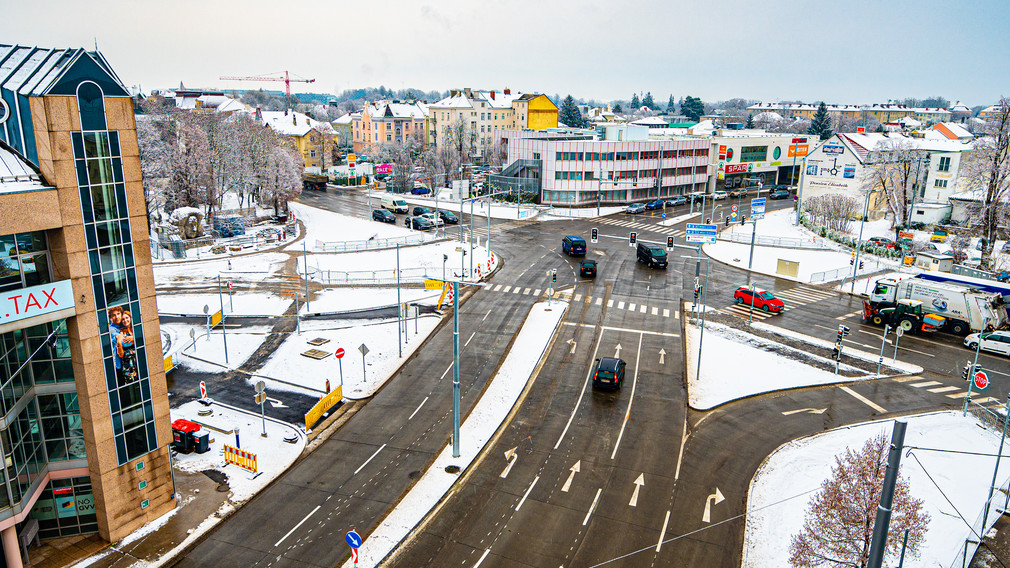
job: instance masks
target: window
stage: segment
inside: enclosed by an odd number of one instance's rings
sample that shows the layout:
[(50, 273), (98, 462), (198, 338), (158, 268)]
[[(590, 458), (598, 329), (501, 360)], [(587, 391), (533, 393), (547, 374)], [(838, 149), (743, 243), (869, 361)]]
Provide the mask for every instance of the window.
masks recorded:
[(314, 149), (310, 149), (309, 153), (311, 158), (315, 158), (316, 156), (316, 150)]
[(934, 187), (939, 188), (946, 188), (948, 184), (948, 180), (940, 179), (936, 179), (935, 182)]
[(939, 160), (938, 171), (943, 172), (949, 172), (951, 157), (941, 157)]
[[(765, 161), (767, 158), (767, 146), (745, 146), (740, 148), (740, 162), (754, 162)], [(729, 149), (727, 159), (729, 161)]]

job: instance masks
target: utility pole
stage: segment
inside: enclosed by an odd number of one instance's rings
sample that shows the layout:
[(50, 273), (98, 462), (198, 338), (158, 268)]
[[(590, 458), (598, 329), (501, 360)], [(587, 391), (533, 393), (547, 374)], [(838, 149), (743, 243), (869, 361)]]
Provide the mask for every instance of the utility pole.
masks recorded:
[(224, 313), (223, 308), (223, 299), (221, 285), (221, 278), (219, 273), (218, 277), (219, 299), (221, 313), (222, 315), (221, 326), (222, 324), (222, 335), (224, 347), (226, 364), (228, 364), (228, 353), (226, 337), (226, 322)]
[(401, 307), (400, 284), (400, 274), (399, 251), (400, 245), (396, 243), (396, 269), (397, 291), (397, 301), (398, 323), (398, 356), (402, 358), (402, 328)]
[(460, 432), (460, 380), (459, 331), (458, 305), (459, 293), (459, 284), (457, 280), (452, 282), (453, 290), (453, 427), (452, 438), (453, 448), (452, 450), (454, 459), (460, 457), (460, 444), (459, 440)]
[(896, 484), (907, 423), (903, 421), (895, 421), (893, 429), (888, 461), (880, 501), (877, 512), (872, 537), (867, 568), (881, 568), (883, 558), (886, 548), (886, 542), (892, 510), (894, 489)]

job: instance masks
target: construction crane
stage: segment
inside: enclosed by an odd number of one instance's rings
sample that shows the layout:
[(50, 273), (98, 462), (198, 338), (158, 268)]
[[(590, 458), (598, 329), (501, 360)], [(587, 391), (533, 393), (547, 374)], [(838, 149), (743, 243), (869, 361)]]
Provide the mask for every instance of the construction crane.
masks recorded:
[(286, 101), (287, 107), (290, 108), (290, 101), (291, 91), (290, 84), (293, 82), (314, 83), (315, 79), (291, 79), (288, 71), (283, 71), (283, 77), (277, 76), (223, 76), (218, 79), (223, 80), (254, 81), (282, 81), (285, 83)]

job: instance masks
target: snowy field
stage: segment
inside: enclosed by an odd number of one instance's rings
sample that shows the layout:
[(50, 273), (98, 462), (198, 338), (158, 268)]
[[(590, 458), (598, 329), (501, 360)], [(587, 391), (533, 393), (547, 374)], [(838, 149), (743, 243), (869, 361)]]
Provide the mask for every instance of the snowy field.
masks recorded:
[[(211, 372), (220, 372), (222, 368), (237, 369), (255, 352), (267, 337), (268, 329), (244, 328), (240, 330), (228, 329), (224, 338), (220, 328), (212, 330), (208, 338), (205, 328), (194, 328), (196, 335), (195, 346), (187, 333), (181, 338), (182, 344), (181, 352), (184, 356), (175, 358), (175, 364), (185, 366), (196, 371)], [(225, 341), (227, 345), (227, 363), (225, 357)]]
[[(471, 256), (468, 243), (463, 244), (466, 255), (456, 251), (460, 244), (456, 241), (444, 241), (418, 246), (401, 248), (399, 252), (399, 268), (404, 271), (423, 269), (425, 275), (430, 278), (441, 278), (444, 264), (447, 278), (461, 272), (468, 273), (471, 265)], [(397, 249), (384, 249), (384, 250), (350, 253), (308, 255), (309, 276), (315, 278), (322, 272), (392, 271), (397, 268)], [(489, 254), (487, 248), (475, 246), (472, 254), (475, 273), (480, 265), (482, 275), (487, 273)], [(301, 271), (302, 261), (299, 257), (298, 264)], [(444, 262), (444, 255), (448, 257)]]
[(596, 218), (623, 212), (626, 210), (626, 206), (600, 206), (598, 216), (596, 207), (580, 208), (555, 208), (552, 213), (543, 212), (537, 217), (541, 221), (551, 221), (577, 219)]
[[(376, 307), (395, 306), (397, 302), (397, 288), (344, 288), (319, 292), (310, 302), (308, 311), (303, 304), (300, 309), (301, 314), (312, 313), (329, 313), (359, 310)], [(426, 290), (419, 288), (401, 288), (399, 294), (401, 303), (420, 303), (424, 305), (434, 305), (441, 294), (441, 290)]]
[[(359, 241), (374, 238), (379, 239), (415, 236), (420, 232), (406, 228), (399, 219), (397, 224), (382, 223), (366, 218), (345, 215), (309, 206), (304, 204), (292, 202), (288, 207), (296, 213), (296, 218), (304, 224), (307, 232), (304, 240), (311, 252), (317, 240), (324, 242)], [(302, 241), (289, 246), (286, 250), (293, 252), (301, 252), (303, 247)], [(381, 201), (373, 193), (373, 208), (381, 208)]]
[[(697, 373), (697, 356), (700, 331), (695, 325), (686, 325), (687, 343), (686, 352), (696, 354), (687, 360), (689, 404), (693, 409), (706, 410), (736, 399), (763, 393), (798, 387), (864, 380), (876, 376), (862, 373), (854, 377), (836, 375), (832, 372), (818, 369), (769, 350), (769, 348), (782, 349), (800, 354), (797, 350), (779, 343), (744, 333), (722, 325), (710, 322), (705, 324), (701, 372)], [(829, 363), (830, 359), (803, 353), (807, 357)], [(839, 367), (842, 372), (857, 370), (844, 364)], [(846, 348), (845, 355), (853, 355), (852, 350)]]
[(447, 465), (456, 465), (465, 471), (497, 430), (512, 408), (531, 377), (567, 307), (567, 303), (555, 300), (549, 309), (545, 301), (534, 305), (501, 367), (460, 428), (460, 458), (453, 458), (451, 443), (445, 447), (421, 478), (371, 534), (367, 535), (359, 553), (359, 564), (354, 564), (349, 560), (343, 564), (343, 568), (370, 568), (375, 566), (402, 541), (447, 492), (462, 474), (450, 474), (445, 471)]
[(158, 313), (163, 314), (193, 316), (204, 316), (203, 308), (206, 304), (209, 308), (209, 313), (213, 314), (221, 309), (221, 302), (223, 298), (223, 307), (225, 315), (260, 316), (273, 316), (281, 314), (294, 302), (289, 298), (266, 293), (242, 292), (237, 292), (233, 295), (229, 296), (226, 286), (221, 297), (217, 293), (211, 294), (178, 294), (174, 295), (162, 294), (157, 295)]
[[(413, 319), (407, 321), (402, 358), (398, 354), (397, 321), (373, 322), (349, 322), (319, 321), (303, 322), (302, 333), (292, 335), (282, 343), (256, 375), (250, 379), (250, 384), (261, 378), (267, 379), (267, 390), (296, 392), (316, 396), (325, 391), (327, 379), (332, 389), (340, 384), (340, 368), (342, 364), (344, 383), (343, 397), (350, 399), (367, 398), (376, 392), (434, 329), (441, 319), (437, 316), (423, 316), (417, 319), (416, 333)], [(319, 349), (331, 354), (319, 361), (300, 354), (310, 349)], [(309, 345), (307, 341), (316, 338), (329, 339), (328, 343), (318, 346)], [(364, 358), (365, 370), (363, 375), (360, 345), (365, 345), (369, 351)], [(346, 351), (341, 363), (332, 353), (341, 347)], [(451, 364), (451, 351), (446, 356), (446, 365)], [(341, 324), (348, 327), (334, 328)]]
[[(773, 453), (755, 475), (750, 487), (743, 564), (743, 568), (764, 568), (772, 566), (788, 566), (789, 546), (792, 536), (801, 530), (807, 505), (822, 482), (829, 477), (834, 458), (847, 447), (858, 450), (867, 439), (884, 432), (890, 440), (893, 421), (887, 420), (839, 429), (785, 444)], [(995, 463), (995, 457), (913, 450), (914, 457), (902, 454), (900, 473), (909, 479), (912, 496), (925, 500), (925, 510), (932, 516), (919, 558), (906, 557), (904, 566), (909, 568), (950, 566), (969, 529), (959, 517), (959, 512), (970, 522), (976, 521), (981, 515)], [(983, 427), (972, 417), (962, 417), (960, 413), (948, 412), (901, 418), (908, 423), (904, 445), (917, 447), (995, 454), (999, 443), (999, 435)], [(1007, 480), (1009, 464), (1004, 461), (996, 482)], [(937, 482), (939, 488), (931, 482), (926, 472)]]
[[(851, 275), (852, 267), (849, 263), (852, 253), (832, 250), (794, 249), (760, 246), (755, 246), (752, 269), (755, 272), (801, 282), (810, 282), (813, 274), (821, 272), (839, 270), (841, 275), (846, 272)], [(708, 256), (720, 262), (736, 267), (746, 269), (749, 262), (750, 244), (719, 241), (717, 243), (704, 245), (703, 250)], [(864, 274), (896, 267), (897, 263), (884, 261), (876, 257), (861, 255), (864, 265), (860, 273)], [(799, 262), (797, 278), (777, 274), (779, 259)], [(759, 227), (758, 236), (763, 235)]]
[(174, 279), (181, 279), (203, 285), (212, 284), (216, 285), (218, 274), (222, 280), (261, 281), (280, 271), (289, 257), (281, 253), (263, 253), (231, 258), (231, 266), (229, 270), (229, 259), (225, 258), (203, 261), (155, 265), (153, 268), (156, 284), (161, 285), (177, 284)]
[[(767, 213), (765, 217), (757, 222), (757, 235), (763, 237), (774, 237), (799, 239), (826, 244), (835, 247), (841, 246), (829, 240), (816, 235), (801, 224), (795, 225), (795, 212), (792, 208)], [(749, 222), (743, 225), (733, 224), (723, 232), (731, 234), (750, 237), (754, 224)]]

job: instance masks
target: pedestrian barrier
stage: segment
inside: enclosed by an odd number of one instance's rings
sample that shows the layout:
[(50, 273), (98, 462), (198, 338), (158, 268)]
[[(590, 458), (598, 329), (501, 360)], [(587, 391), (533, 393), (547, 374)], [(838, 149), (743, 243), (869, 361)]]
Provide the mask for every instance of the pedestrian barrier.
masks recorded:
[[(757, 235), (754, 240), (754, 244), (758, 246), (766, 246), (804, 249), (833, 250), (837, 248), (821, 238), (817, 237), (806, 238), (786, 237), (774, 237)], [(749, 233), (738, 233), (730, 230), (721, 232), (718, 237), (719, 240), (727, 241), (745, 244), (750, 244), (752, 237)]]
[(258, 472), (257, 463), (257, 456), (253, 453), (244, 451), (226, 444), (224, 446), (224, 455), (226, 464), (232, 464), (254, 473)]
[(316, 240), (314, 248), (316, 252), (353, 252), (357, 251), (393, 248), (398, 245), (403, 246), (417, 245), (425, 243), (436, 239), (434, 235), (420, 234), (401, 237), (348, 241), (324, 242), (320, 240)]
[(322, 416), (326, 412), (342, 400), (342, 385), (331, 392), (322, 397), (305, 415), (305, 426), (306, 430), (311, 429)]

